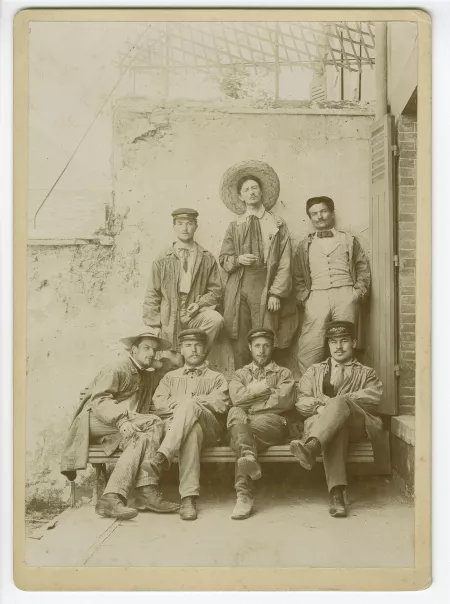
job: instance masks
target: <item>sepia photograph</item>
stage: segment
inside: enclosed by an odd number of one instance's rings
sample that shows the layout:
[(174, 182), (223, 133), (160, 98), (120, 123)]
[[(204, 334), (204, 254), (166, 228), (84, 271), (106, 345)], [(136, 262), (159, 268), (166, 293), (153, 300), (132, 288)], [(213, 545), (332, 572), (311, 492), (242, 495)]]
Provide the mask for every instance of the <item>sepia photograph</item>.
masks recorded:
[[(21, 336), (16, 335), (16, 430), (24, 471), (17, 475), (15, 523), (19, 524), (23, 557), (16, 565), (16, 579), (31, 571), (87, 569), (99, 571), (183, 569), (192, 579), (189, 589), (204, 589), (196, 571), (259, 569), (263, 576), (272, 570), (354, 570), (346, 589), (362, 589), (357, 572), (410, 572), (403, 588), (421, 589), (429, 579), (428, 512), (421, 512), (423, 538), (418, 538), (416, 422), (426, 433), (431, 401), (417, 395), (419, 310), (428, 322), (426, 273), (417, 270), (419, 146), (428, 109), (418, 112), (421, 84), (418, 79), (423, 27), (431, 27), (426, 13), (399, 11), (378, 21), (366, 11), (322, 11), (313, 20), (296, 11), (135, 11), (96, 11), (92, 21), (88, 11), (19, 12), (15, 23), (16, 74), (22, 69), (16, 91), (16, 156), (26, 171), (15, 191), (25, 201), (14, 223), (26, 239), (20, 254)], [(187, 589), (178, 582), (148, 574), (146, 589)], [(427, 439), (422, 433), (422, 472), (429, 473)], [(241, 575), (228, 589), (256, 588)], [(301, 585), (279, 578), (275, 589), (301, 589)], [(225, 589), (211, 574), (208, 589)], [(430, 504), (426, 476), (420, 496)], [(429, 258), (426, 239), (420, 253)], [(74, 578), (68, 589), (82, 589)], [(64, 589), (55, 577), (52, 589)], [(422, 576), (414, 588), (414, 571)]]

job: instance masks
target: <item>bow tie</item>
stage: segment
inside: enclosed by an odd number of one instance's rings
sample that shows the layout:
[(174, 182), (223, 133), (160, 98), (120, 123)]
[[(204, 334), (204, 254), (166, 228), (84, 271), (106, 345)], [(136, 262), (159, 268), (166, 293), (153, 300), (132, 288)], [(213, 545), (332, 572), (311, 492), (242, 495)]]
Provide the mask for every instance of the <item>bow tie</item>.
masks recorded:
[(183, 373), (183, 375), (190, 375), (192, 378), (195, 374), (197, 376), (201, 376), (203, 372), (203, 368), (189, 367), (185, 367)]
[(317, 237), (320, 238), (333, 237), (334, 235), (332, 231), (328, 230), (326, 231), (318, 231), (317, 233)]

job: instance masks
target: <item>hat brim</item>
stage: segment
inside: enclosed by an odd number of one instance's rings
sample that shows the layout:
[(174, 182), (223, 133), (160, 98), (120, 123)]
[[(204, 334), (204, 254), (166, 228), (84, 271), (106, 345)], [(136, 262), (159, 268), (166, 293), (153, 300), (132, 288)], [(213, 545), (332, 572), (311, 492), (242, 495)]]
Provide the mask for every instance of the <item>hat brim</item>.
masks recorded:
[(278, 176), (271, 166), (266, 163), (255, 160), (251, 160), (236, 164), (229, 168), (224, 174), (221, 182), (219, 191), (222, 202), (234, 213), (240, 215), (245, 213), (246, 209), (245, 203), (239, 199), (239, 194), (237, 188), (238, 182), (245, 177), (256, 177), (261, 181), (262, 187), (262, 202), (266, 210), (270, 210), (274, 206), (278, 199), (280, 191), (280, 182)]
[(150, 333), (146, 332), (147, 333), (142, 333), (135, 336), (132, 336), (120, 339), (120, 342), (124, 344), (125, 347), (130, 351), (133, 345), (138, 339), (146, 337), (150, 338), (158, 342), (158, 350), (162, 351), (171, 349), (171, 342), (167, 340), (154, 335)]

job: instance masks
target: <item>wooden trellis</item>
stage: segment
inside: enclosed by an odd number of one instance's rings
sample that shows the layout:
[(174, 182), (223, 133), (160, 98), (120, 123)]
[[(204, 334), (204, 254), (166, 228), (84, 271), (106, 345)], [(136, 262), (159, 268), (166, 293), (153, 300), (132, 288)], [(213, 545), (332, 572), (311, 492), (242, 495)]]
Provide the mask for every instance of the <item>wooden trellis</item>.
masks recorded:
[(369, 22), (360, 23), (338, 22), (327, 23), (289, 22), (266, 23), (260, 22), (173, 22), (153, 25), (133, 56), (120, 56), (120, 65), (132, 71), (165, 70), (172, 72), (193, 70), (208, 73), (242, 67), (256, 71), (262, 66), (275, 71), (286, 68), (316, 69), (318, 65), (332, 65), (338, 71), (361, 72), (364, 66), (374, 67), (375, 57), (374, 24)]

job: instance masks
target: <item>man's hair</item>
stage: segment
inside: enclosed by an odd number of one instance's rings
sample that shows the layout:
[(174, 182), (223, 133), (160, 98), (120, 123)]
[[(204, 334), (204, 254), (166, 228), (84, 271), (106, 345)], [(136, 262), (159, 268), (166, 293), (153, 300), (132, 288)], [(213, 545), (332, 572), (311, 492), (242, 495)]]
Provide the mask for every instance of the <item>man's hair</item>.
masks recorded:
[(328, 207), (329, 211), (333, 212), (334, 214), (335, 210), (334, 201), (330, 198), (326, 196), (320, 196), (316, 197), (313, 197), (308, 199), (306, 203), (306, 212), (309, 217), (310, 217), (310, 215), (309, 211), (312, 206), (321, 203), (323, 203)]
[(240, 195), (241, 191), (241, 190), (246, 181), (252, 180), (258, 183), (258, 184), (262, 192), (263, 188), (261, 180), (257, 177), (250, 175), (246, 175), (239, 179), (237, 185), (237, 190)]

